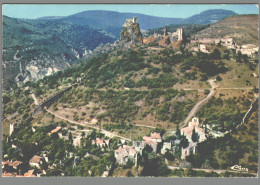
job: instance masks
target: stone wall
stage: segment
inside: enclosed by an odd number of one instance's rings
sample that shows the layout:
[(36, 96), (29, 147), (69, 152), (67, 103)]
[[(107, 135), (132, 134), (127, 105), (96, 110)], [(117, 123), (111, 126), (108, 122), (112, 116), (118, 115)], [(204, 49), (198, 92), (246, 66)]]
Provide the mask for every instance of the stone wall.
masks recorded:
[(42, 102), (35, 108), (32, 114), (32, 116), (33, 116), (41, 112), (45, 107), (48, 108), (57, 100), (67, 91), (70, 91), (68, 90), (72, 89), (72, 87), (77, 85), (77, 83), (75, 83), (63, 90), (59, 91), (53, 95), (49, 97)]

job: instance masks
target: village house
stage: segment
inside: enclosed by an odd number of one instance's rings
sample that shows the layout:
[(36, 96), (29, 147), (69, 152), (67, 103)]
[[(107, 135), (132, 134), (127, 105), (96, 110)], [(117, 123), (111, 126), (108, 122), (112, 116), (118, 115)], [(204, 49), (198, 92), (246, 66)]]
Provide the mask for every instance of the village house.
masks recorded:
[(193, 129), (195, 129), (195, 134), (196, 132), (198, 142), (202, 142), (202, 141), (206, 140), (206, 138), (205, 131), (201, 128), (199, 126), (199, 119), (195, 117), (194, 117), (191, 122), (190, 121), (188, 127), (182, 128), (181, 130), (181, 134), (184, 135), (185, 135), (189, 142), (192, 142), (192, 137)]
[(183, 160), (188, 156), (191, 154), (195, 154), (196, 153), (196, 149), (197, 143), (191, 142), (190, 142), (188, 146), (189, 147), (183, 148), (181, 150), (181, 159), (183, 159)]
[(164, 154), (168, 151), (172, 152), (172, 143), (170, 142), (165, 142), (164, 141), (163, 146), (161, 150), (161, 154)]
[(9, 160), (7, 161), (3, 161), (2, 164), (2, 170), (3, 172), (7, 172), (16, 171), (19, 172), (18, 169), (19, 171), (19, 167), (18, 166), (23, 163), (21, 161), (17, 161), (11, 162)]
[(124, 145), (122, 146), (124, 147), (120, 146), (117, 150), (116, 149), (114, 155), (118, 164), (123, 165), (124, 165), (130, 160), (135, 160), (135, 164), (136, 163), (137, 155), (137, 153), (135, 149), (130, 146)]
[[(181, 134), (185, 136), (188, 140), (189, 144), (188, 147), (180, 149), (182, 150), (181, 157), (181, 159), (185, 159), (187, 155), (188, 156), (193, 153), (193, 154), (196, 153), (196, 149), (197, 143), (199, 143), (205, 140), (206, 140), (206, 138), (205, 131), (201, 128), (199, 126), (199, 119), (195, 117), (194, 117), (187, 127), (181, 129)], [(196, 136), (196, 140), (198, 141), (193, 141), (192, 138), (193, 131), (194, 129)]]
[(133, 141), (133, 145), (132, 146), (136, 151), (142, 155), (142, 150), (144, 149), (145, 145), (145, 141)]
[(29, 164), (32, 166), (34, 166), (40, 169), (40, 164), (42, 164), (42, 160), (43, 158), (39, 156), (35, 155), (30, 159)]
[(157, 151), (158, 143), (152, 141), (146, 140), (145, 143), (146, 144), (150, 146), (153, 150), (153, 152), (157, 153)]
[(157, 143), (161, 143), (162, 141), (162, 137), (161, 139), (160, 133), (152, 132), (151, 133), (149, 138), (149, 136), (145, 136), (143, 137), (144, 141), (152, 141)]
[(49, 135), (53, 134), (57, 132), (62, 128), (60, 127), (56, 127), (56, 128), (50, 131), (49, 134)]
[(78, 146), (80, 146), (81, 140), (80, 136), (77, 136), (77, 137), (73, 139), (73, 145), (77, 147)]
[(154, 153), (155, 152), (156, 154), (157, 150), (158, 143), (160, 143), (162, 142), (162, 137), (161, 139), (160, 133), (152, 132), (151, 131), (150, 137), (148, 136), (144, 136), (143, 139), (145, 143), (146, 144), (152, 147)]
[(49, 157), (48, 159), (47, 153), (48, 152), (44, 151), (41, 156), (43, 157), (46, 162), (49, 162)]
[(89, 124), (96, 125), (98, 122), (99, 121), (95, 118), (93, 118), (89, 123)]
[(201, 44), (199, 46), (199, 50), (204, 53), (209, 53), (209, 51), (207, 49), (205, 45)]
[(100, 148), (105, 148), (107, 144), (108, 147), (109, 145), (110, 140), (108, 139), (109, 140), (105, 140), (98, 138), (95, 139), (97, 140), (92, 140), (92, 145), (96, 145)]
[(24, 174), (24, 177), (36, 177), (36, 175), (34, 173), (34, 169), (32, 170), (30, 170)]

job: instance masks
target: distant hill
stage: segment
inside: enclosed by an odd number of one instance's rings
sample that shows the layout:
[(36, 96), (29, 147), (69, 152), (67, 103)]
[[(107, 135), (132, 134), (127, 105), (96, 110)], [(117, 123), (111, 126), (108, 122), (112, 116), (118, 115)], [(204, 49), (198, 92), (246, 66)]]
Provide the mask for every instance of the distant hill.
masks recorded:
[(238, 14), (232, 11), (220, 9), (211, 9), (209, 10), (204, 11), (199, 14), (197, 14), (183, 20), (179, 20), (181, 21), (178, 23), (193, 24), (208, 24), (217, 22), (227, 17), (233, 16)]
[[(42, 20), (38, 19), (32, 20), (11, 18), (4, 16), (3, 19), (3, 59), (5, 68), (4, 69), (4, 85), (6, 87), (13, 83), (15, 78), (20, 73), (24, 74), (19, 76), (19, 81), (23, 82), (25, 79), (30, 80), (36, 80), (54, 71), (61, 70), (69, 66), (82, 57), (86, 51), (95, 49), (98, 46), (103, 43), (104, 44), (115, 41), (115, 39), (86, 25), (80, 25), (69, 22), (61, 21), (60, 19), (48, 20)], [(34, 66), (35, 70), (31, 71), (29, 66)]]
[[(17, 19), (4, 16), (3, 21), (3, 44), (4, 76), (4, 84), (5, 88), (11, 84), (25, 81), (36, 80), (52, 73), (58, 70), (62, 70), (72, 64), (83, 56), (87, 52), (94, 49), (101, 44), (111, 43), (118, 39), (120, 35), (124, 21), (129, 18), (138, 17), (138, 22), (140, 25), (141, 30), (145, 30), (163, 27), (167, 25), (174, 24), (173, 29), (177, 27), (176, 25), (183, 25), (188, 23), (197, 24), (208, 24), (222, 19), (228, 16), (235, 15), (235, 12), (224, 10), (209, 10), (185, 19), (181, 18), (172, 18), (158, 17), (135, 13), (121, 13), (112, 11), (94, 10), (92, 11), (86, 11), (65, 17), (53, 16), (41, 17), (37, 19)], [(194, 33), (205, 27), (201, 26), (192, 26), (190, 30), (189, 34)]]
[(122, 27), (126, 19), (132, 18), (136, 15), (138, 17), (138, 21), (140, 25), (140, 28), (145, 30), (163, 26), (166, 25), (183, 20), (179, 18), (168, 18), (151, 16), (137, 13), (122, 13), (111, 11), (98, 10), (94, 10), (92, 11), (86, 11), (82, 12), (63, 18), (63, 20), (69, 21), (78, 24), (91, 26), (95, 28), (101, 29), (113, 35), (117, 38), (119, 38)]
[(87, 25), (91, 26), (95, 28), (101, 29), (109, 33), (119, 39), (120, 31), (125, 19), (130, 18), (136, 16), (138, 17), (138, 21), (142, 30), (145, 30), (157, 28), (172, 24), (209, 24), (215, 22), (232, 15), (236, 15), (236, 13), (232, 11), (225, 10), (221, 10), (217, 9), (218, 10), (211, 10), (205, 11), (199, 14), (192, 16), (188, 18), (172, 18), (158, 17), (152, 16), (136, 13), (122, 13), (111, 11), (98, 10), (88, 11), (81, 12), (73, 15), (62, 18), (64, 20), (83, 25)]
[(66, 16), (43, 16), (45, 17), (40, 17), (36, 19), (46, 19), (44, 20), (51, 19), (59, 19), (64, 17)]
[(253, 44), (257, 45), (259, 44), (258, 35), (258, 15), (239, 15), (235, 16), (229, 17), (221, 21), (211, 25), (211, 26), (195, 34), (194, 37), (199, 38), (226, 38), (233, 37), (238, 45), (249, 44)]

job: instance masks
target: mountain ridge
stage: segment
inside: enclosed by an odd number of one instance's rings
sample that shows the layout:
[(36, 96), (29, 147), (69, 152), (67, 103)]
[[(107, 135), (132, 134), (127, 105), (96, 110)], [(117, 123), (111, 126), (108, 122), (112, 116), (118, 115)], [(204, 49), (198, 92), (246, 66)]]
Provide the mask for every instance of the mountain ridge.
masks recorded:
[[(117, 38), (119, 38), (119, 34), (122, 26), (126, 18), (131, 18), (137, 15), (140, 25), (140, 29), (144, 30), (156, 28), (164, 26), (171, 24), (185, 24), (189, 23), (200, 24), (208, 24), (213, 22), (207, 21), (207, 17), (211, 15), (216, 18), (214, 20), (218, 21), (228, 16), (233, 15), (237, 15), (237, 13), (228, 10), (216, 9), (207, 10), (200, 13), (187, 18), (175, 18), (165, 17), (153, 16), (144, 14), (136, 13), (123, 13), (114, 11), (100, 10), (93, 10), (80, 12), (63, 18), (65, 20), (79, 24), (86, 24), (90, 26), (94, 26), (96, 28), (102, 29), (112, 34)], [(109, 30), (112, 25), (115, 30)], [(204, 16), (205, 14), (209, 15), (205, 18)], [(100, 17), (105, 19), (100, 20)], [(220, 14), (220, 16), (217, 15)]]

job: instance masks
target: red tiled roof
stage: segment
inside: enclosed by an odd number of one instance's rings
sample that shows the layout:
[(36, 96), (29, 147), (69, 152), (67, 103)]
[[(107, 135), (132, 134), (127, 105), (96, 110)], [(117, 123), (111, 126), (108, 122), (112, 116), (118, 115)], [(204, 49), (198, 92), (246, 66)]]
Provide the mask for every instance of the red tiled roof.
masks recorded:
[(157, 143), (153, 141), (145, 141), (145, 144), (153, 145), (157, 145)]
[(21, 161), (14, 161), (13, 164), (14, 167), (16, 167), (22, 163)]
[(99, 138), (96, 138), (96, 144), (103, 144), (104, 142), (104, 140)]
[(14, 161), (13, 163), (8, 160), (9, 161), (3, 161), (2, 164), (3, 165), (13, 166), (16, 167), (22, 163), (21, 161)]
[(152, 132), (150, 137), (153, 139), (161, 139), (160, 133)]
[(143, 140), (147, 141), (151, 141), (151, 137), (147, 136), (145, 136), (144, 135)]
[(9, 173), (10, 172), (6, 173), (2, 173), (2, 177), (15, 177), (15, 174)]
[(24, 177), (36, 177), (36, 175), (28, 173), (26, 173), (25, 172)]
[(42, 158), (42, 157), (36, 155), (32, 157), (30, 161), (30, 163), (39, 163)]
[(62, 127), (57, 127), (50, 132), (52, 134), (58, 132), (61, 128)]
[(130, 146), (126, 145), (122, 146), (124, 147), (120, 146), (117, 150), (115, 150), (116, 153), (127, 154), (125, 155), (130, 154), (136, 154), (136, 150)]

